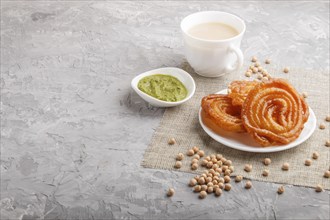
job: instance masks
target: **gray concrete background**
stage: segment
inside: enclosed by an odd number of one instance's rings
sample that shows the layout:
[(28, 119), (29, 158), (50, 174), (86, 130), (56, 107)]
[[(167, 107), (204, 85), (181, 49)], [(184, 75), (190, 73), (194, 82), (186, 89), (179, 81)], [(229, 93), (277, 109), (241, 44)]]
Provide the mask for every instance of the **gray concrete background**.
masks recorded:
[[(1, 209), (1, 219), (184, 219), (329, 219), (329, 192), (317, 193), (312, 189), (301, 187), (287, 186), (284, 195), (277, 196), (278, 184), (253, 181), (253, 189), (245, 190), (241, 182), (231, 191), (218, 198), (212, 196), (200, 201), (186, 184), (193, 174), (141, 168), (140, 163), (148, 143), (162, 116), (164, 109), (150, 107), (130, 89), (130, 80), (139, 73), (155, 68), (167, 66), (180, 66), (185, 62), (179, 25), (181, 19), (191, 13), (203, 10), (219, 10), (237, 14), (246, 21), (247, 31), (241, 46), (246, 57), (254, 55), (275, 60), (283, 65), (315, 69), (329, 69), (329, 1), (311, 2), (289, 1), (245, 2), (241, 1), (223, 2), (153, 2), (109, 2), (67, 1), (53, 2), (1, 1)], [(165, 192), (171, 185), (177, 190), (172, 198), (165, 197)]]

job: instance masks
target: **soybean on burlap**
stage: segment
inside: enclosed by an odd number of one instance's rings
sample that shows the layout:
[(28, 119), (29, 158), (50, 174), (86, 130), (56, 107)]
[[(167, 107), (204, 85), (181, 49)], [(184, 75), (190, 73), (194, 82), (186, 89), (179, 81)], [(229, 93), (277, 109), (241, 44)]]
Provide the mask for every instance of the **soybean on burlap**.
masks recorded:
[[(221, 153), (228, 159), (232, 160), (235, 170), (232, 176), (241, 175), (246, 178), (262, 181), (296, 185), (310, 187), (314, 187), (318, 184), (322, 184), (325, 189), (330, 189), (330, 179), (323, 177), (324, 172), (329, 169), (330, 161), (329, 163), (330, 147), (325, 147), (325, 142), (329, 137), (329, 129), (330, 123), (324, 120), (329, 113), (329, 70), (324, 70), (320, 71), (312, 70), (293, 69), (287, 74), (274, 68), (269, 71), (273, 77), (284, 78), (289, 80), (300, 93), (304, 92), (308, 93), (307, 101), (309, 105), (315, 112), (317, 119), (317, 127), (314, 133), (306, 142), (295, 148), (280, 152), (261, 154), (263, 153), (249, 153), (229, 148), (215, 141), (204, 132), (199, 123), (198, 118), (198, 114), (201, 98), (206, 95), (222, 90), (233, 80), (251, 79), (255, 78), (255, 74), (250, 78), (246, 78), (243, 73), (245, 68), (238, 73), (234, 73), (218, 78), (208, 78), (202, 77), (194, 73), (188, 65), (184, 64), (182, 68), (191, 73), (196, 83), (196, 93), (189, 101), (182, 105), (171, 108), (167, 108), (161, 121), (159, 126), (156, 130), (146, 151), (141, 165), (147, 168), (174, 170), (175, 156), (181, 152), (185, 154), (191, 147), (196, 146), (205, 151), (206, 155), (214, 153)], [(200, 173), (205, 169), (200, 166), (197, 171), (192, 171), (190, 168), (191, 157), (185, 155), (182, 168), (177, 171)], [(317, 160), (312, 159), (312, 165), (307, 167), (304, 163), (306, 159), (310, 159), (314, 151), (319, 152), (320, 156)], [(282, 171), (281, 167), (284, 162), (288, 162), (291, 165), (289, 171)], [(245, 164), (252, 164), (253, 168), (249, 174), (243, 170)], [(272, 162), (269, 166), (265, 166), (261, 161), (266, 157), (271, 158)], [(269, 177), (262, 177), (262, 171), (267, 168), (270, 172)], [(168, 139), (172, 137), (178, 142), (174, 145), (168, 145)], [(326, 123), (326, 129), (320, 130), (318, 127), (320, 123)]]

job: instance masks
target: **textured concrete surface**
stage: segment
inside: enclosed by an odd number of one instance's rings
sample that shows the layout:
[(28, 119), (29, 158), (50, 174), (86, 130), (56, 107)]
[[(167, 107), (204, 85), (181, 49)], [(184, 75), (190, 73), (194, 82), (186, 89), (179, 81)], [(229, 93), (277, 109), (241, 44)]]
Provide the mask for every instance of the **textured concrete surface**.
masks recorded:
[[(242, 183), (220, 198), (209, 197), (201, 202), (186, 184), (192, 174), (140, 168), (143, 153), (165, 110), (148, 106), (130, 89), (130, 80), (140, 72), (163, 66), (180, 66), (185, 62), (179, 26), (180, 20), (190, 13), (202, 10), (218, 10), (230, 12), (240, 16), (247, 22), (247, 31), (241, 46), (246, 57), (254, 55), (271, 58), (282, 65), (329, 69), (329, 2), (272, 1), (266, 2), (156, 2), (102, 2), (75, 1), (13, 2), (1, 1), (1, 208), (1, 219), (216, 219), (329, 219), (329, 192), (317, 193), (312, 189), (286, 186), (286, 192), (278, 197), (276, 193), (278, 184), (255, 182), (252, 190), (244, 190)], [(175, 196), (166, 199), (165, 192), (170, 185), (177, 190)]]

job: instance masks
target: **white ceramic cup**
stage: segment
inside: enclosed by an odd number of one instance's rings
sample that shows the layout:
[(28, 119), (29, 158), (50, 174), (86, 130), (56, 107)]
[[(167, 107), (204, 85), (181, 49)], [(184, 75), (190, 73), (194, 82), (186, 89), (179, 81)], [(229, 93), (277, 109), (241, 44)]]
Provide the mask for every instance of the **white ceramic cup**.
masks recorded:
[[(243, 63), (243, 54), (240, 48), (241, 41), (246, 29), (244, 21), (235, 15), (229, 13), (217, 11), (203, 11), (186, 16), (181, 22), (181, 29), (183, 33), (185, 48), (185, 56), (189, 63), (199, 75), (207, 77), (217, 77), (222, 76), (227, 73), (233, 72), (241, 67)], [(239, 34), (231, 38), (220, 40), (207, 40), (198, 38), (193, 36), (188, 33), (188, 30), (194, 26), (203, 23), (207, 23), (210, 22), (220, 22), (234, 27), (239, 33)]]

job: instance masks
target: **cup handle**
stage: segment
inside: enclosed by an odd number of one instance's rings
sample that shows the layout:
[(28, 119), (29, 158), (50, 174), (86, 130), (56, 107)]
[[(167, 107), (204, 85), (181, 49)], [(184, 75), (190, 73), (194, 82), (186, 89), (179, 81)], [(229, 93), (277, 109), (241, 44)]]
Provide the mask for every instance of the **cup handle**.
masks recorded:
[(240, 68), (243, 64), (243, 54), (241, 50), (239, 48), (232, 45), (230, 45), (228, 49), (228, 53), (234, 52), (236, 54), (237, 58), (237, 65), (235, 66), (228, 66), (225, 68), (225, 72), (232, 72)]

